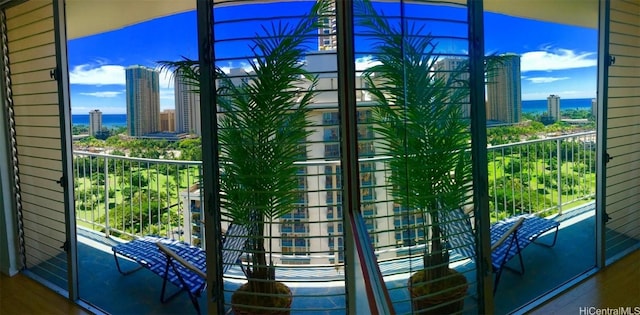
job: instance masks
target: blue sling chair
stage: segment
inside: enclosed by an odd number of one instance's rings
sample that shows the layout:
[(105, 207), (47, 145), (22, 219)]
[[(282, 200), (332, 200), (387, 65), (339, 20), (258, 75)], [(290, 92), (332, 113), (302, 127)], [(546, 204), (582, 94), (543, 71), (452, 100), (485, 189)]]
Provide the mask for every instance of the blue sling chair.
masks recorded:
[[(522, 250), (535, 241), (538, 237), (547, 232), (555, 229), (553, 240), (550, 244), (535, 242), (543, 246), (551, 247), (555, 245), (559, 226), (559, 222), (529, 214), (512, 217), (499, 221), (491, 225), (490, 229), (491, 249), (492, 266), (495, 276), (493, 293), (495, 294), (502, 272), (506, 268), (522, 275), (525, 270), (522, 255)], [(475, 248), (476, 243), (469, 216), (461, 209), (457, 209), (450, 211), (441, 211), (439, 217), (444, 232), (447, 236), (447, 246), (449, 250), (467, 258), (475, 259), (476, 255)], [(516, 256), (519, 260), (520, 270), (514, 269), (505, 265)]]
[[(180, 293), (186, 291), (198, 313), (200, 313), (200, 307), (197, 299), (206, 287), (206, 253), (202, 248), (194, 246), (175, 240), (153, 236), (146, 236), (135, 240), (117, 245), (112, 247), (117, 268), (121, 274), (128, 275), (144, 267), (163, 278), (163, 282), (160, 299), (162, 303), (169, 301)], [(224, 235), (222, 255), (224, 273), (233, 265), (237, 263), (245, 248), (248, 232), (244, 225), (232, 224)], [(121, 270), (118, 256), (126, 257), (140, 264), (137, 268), (126, 271)], [(180, 289), (170, 296), (165, 297), (166, 283), (170, 282)]]

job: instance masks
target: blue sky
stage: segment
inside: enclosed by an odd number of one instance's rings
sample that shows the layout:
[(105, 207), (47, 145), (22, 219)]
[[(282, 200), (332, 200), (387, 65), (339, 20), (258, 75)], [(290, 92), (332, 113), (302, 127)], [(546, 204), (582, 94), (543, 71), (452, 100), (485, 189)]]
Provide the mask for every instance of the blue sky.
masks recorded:
[[(68, 46), (72, 110), (73, 114), (87, 114), (90, 110), (99, 109), (106, 114), (126, 113), (124, 68), (131, 65), (157, 66), (157, 60), (177, 60), (184, 56), (197, 59), (196, 16), (194, 11), (162, 18), (97, 35), (70, 40)], [(546, 99), (549, 94), (560, 95), (562, 99), (583, 98), (592, 98), (596, 96), (597, 30), (556, 24), (511, 17), (487, 12), (485, 16), (485, 46), (487, 53), (515, 53), (521, 55), (522, 87), (522, 100)], [(255, 16), (256, 12), (271, 14), (277, 11), (267, 5), (262, 5), (256, 9), (237, 8), (223, 8), (219, 13), (221, 18)], [(174, 109), (173, 87), (170, 75), (161, 72), (161, 109)], [(441, 8), (418, 14), (435, 18), (460, 16), (462, 11), (450, 8)], [(239, 49), (247, 49), (246, 43), (229, 44), (215, 48), (219, 56), (237, 54)], [(242, 32), (254, 33), (256, 28), (231, 26), (224, 31), (220, 29), (218, 36), (237, 36)], [(458, 31), (450, 24), (433, 27), (434, 34)], [(295, 12), (304, 12), (304, 4), (289, 3), (286, 8), (288, 14)], [(357, 40), (357, 48), (366, 46), (365, 42)], [(391, 8), (385, 14), (394, 14)]]

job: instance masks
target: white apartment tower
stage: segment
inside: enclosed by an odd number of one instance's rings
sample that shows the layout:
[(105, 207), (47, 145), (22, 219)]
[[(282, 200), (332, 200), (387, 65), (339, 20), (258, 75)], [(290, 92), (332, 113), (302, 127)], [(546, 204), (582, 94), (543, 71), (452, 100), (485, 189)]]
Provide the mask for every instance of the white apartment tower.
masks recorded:
[(521, 120), (522, 103), (521, 98), (521, 77), (520, 56), (513, 54), (500, 55), (500, 59), (493, 68), (488, 71), (487, 96), (487, 119), (510, 124), (517, 123)]
[(200, 101), (199, 94), (194, 91), (195, 86), (178, 71), (175, 75), (174, 81), (175, 101), (175, 131), (181, 133), (188, 133), (200, 136), (201, 134), (201, 124)]
[(329, 5), (330, 12), (332, 12), (331, 15), (322, 17), (320, 18), (321, 25), (318, 29), (318, 51), (336, 50), (337, 45), (336, 26), (335, 6), (335, 2), (332, 1)]
[(98, 132), (102, 130), (102, 113), (100, 110), (96, 109), (89, 112), (89, 135), (91, 136), (95, 136)]
[(551, 94), (547, 98), (547, 114), (548, 116), (553, 118), (554, 121), (558, 121), (561, 118), (560, 113), (560, 96)]

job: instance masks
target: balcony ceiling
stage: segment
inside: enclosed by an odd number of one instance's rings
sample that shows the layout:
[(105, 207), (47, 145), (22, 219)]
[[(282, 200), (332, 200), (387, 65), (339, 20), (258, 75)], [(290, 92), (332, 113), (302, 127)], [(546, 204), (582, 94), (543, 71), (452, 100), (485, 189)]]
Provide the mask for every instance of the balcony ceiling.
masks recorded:
[[(110, 31), (155, 18), (170, 15), (195, 9), (196, 0), (111, 0), (107, 1), (101, 0), (66, 0), (67, 24), (67, 37), (72, 39)], [(598, 0), (484, 0), (485, 10), (508, 15), (552, 22), (592, 28), (597, 28), (598, 22)], [(465, 0), (451, 0), (455, 2), (465, 3)]]

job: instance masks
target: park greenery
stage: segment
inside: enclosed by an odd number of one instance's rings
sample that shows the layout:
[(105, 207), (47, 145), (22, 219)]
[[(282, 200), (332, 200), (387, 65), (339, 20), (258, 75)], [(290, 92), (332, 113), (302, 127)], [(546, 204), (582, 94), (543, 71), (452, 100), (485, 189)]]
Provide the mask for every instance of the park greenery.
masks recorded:
[(578, 205), (589, 201), (595, 193), (595, 173), (596, 169), (595, 146), (587, 142), (566, 140), (560, 142), (559, 147), (556, 141), (529, 143), (498, 150), (488, 149), (488, 160), (490, 207), (492, 218), (496, 220), (518, 214), (526, 213), (531, 211), (549, 215), (556, 213), (559, 205), (565, 204), (565, 208)]
[(517, 125), (489, 127), (487, 130), (487, 141), (489, 145), (498, 145), (538, 139), (551, 136), (595, 130), (595, 122), (589, 110), (570, 109), (569, 110), (563, 110), (561, 114), (563, 118), (576, 119), (588, 119), (588, 123), (581, 125), (571, 125), (562, 121), (558, 121), (552, 124), (545, 126), (541, 121), (544, 114), (536, 113), (522, 113), (522, 123)]

